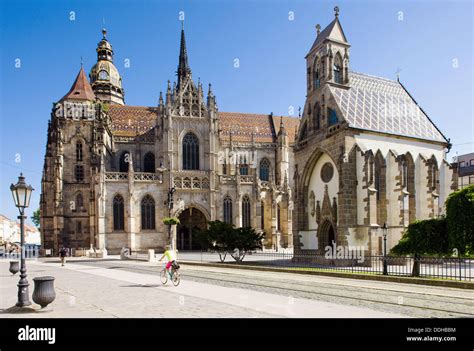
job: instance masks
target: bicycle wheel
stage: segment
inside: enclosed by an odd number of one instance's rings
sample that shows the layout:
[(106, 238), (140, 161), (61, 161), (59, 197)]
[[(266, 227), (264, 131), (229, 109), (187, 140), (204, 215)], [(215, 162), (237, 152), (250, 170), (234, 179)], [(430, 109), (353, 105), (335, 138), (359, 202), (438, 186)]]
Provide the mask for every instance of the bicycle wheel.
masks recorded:
[(166, 269), (163, 269), (160, 273), (160, 279), (162, 284), (166, 284), (168, 280), (168, 271), (167, 273)]
[(174, 286), (178, 286), (180, 283), (180, 275), (179, 271), (175, 270), (173, 273), (172, 280), (172, 282)]

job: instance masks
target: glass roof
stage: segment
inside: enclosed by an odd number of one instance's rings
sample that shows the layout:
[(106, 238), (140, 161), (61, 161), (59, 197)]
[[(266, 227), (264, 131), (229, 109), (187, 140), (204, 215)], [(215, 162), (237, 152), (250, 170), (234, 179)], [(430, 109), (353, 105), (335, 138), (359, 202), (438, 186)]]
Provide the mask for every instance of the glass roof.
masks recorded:
[(346, 89), (330, 86), (331, 91), (345, 119), (350, 127), (430, 140), (446, 142), (444, 137), (405, 90), (398, 82), (353, 72), (350, 72), (350, 89)]

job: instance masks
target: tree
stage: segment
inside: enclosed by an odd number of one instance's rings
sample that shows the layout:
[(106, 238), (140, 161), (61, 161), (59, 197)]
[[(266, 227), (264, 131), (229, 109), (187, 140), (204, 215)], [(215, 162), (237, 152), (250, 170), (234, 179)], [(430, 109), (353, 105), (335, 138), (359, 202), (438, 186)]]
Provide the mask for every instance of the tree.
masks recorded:
[(447, 223), (449, 243), (451, 250), (457, 249), (460, 254), (472, 254), (474, 251), (474, 185), (471, 185), (463, 189), (450, 194), (446, 202)]
[(40, 227), (40, 210), (39, 208), (35, 211), (34, 211), (32, 216), (30, 217), (35, 226), (38, 228)]
[(447, 221), (445, 217), (439, 217), (439, 218), (424, 220), (420, 220), (410, 224), (397, 245), (391, 249), (391, 253), (403, 255), (408, 254), (414, 254), (415, 257), (413, 267), (412, 276), (419, 276), (420, 270), (420, 263), (419, 259), (422, 254), (445, 254), (449, 253), (449, 248), (447, 228)]
[(397, 245), (391, 249), (391, 253), (403, 255), (408, 254), (414, 254), (418, 255), (425, 254), (449, 254), (449, 248), (447, 228), (447, 221), (445, 217), (424, 220), (420, 220), (410, 224)]
[(259, 234), (252, 228), (235, 228), (232, 224), (228, 224), (220, 221), (211, 221), (209, 225), (208, 229), (197, 232), (196, 238), (203, 249), (218, 251), (221, 262), (224, 262), (228, 253), (238, 262), (241, 262), (249, 251), (262, 248), (262, 241), (264, 237), (264, 234)]

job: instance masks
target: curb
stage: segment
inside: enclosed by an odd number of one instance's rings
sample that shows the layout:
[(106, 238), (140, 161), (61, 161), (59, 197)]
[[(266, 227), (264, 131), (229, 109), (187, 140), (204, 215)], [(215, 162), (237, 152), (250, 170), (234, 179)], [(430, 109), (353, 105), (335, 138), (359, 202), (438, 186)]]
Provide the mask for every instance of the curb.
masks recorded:
[(435, 280), (423, 278), (375, 275), (353, 274), (349, 273), (316, 271), (297, 271), (285, 268), (264, 267), (260, 266), (242, 265), (222, 263), (209, 263), (193, 261), (186, 261), (182, 260), (179, 262), (185, 265), (221, 268), (242, 269), (249, 270), (299, 274), (316, 275), (344, 278), (379, 281), (410, 284), (434, 286), (447, 287), (453, 288), (468, 289), (474, 290), (474, 283), (458, 281), (442, 280)]

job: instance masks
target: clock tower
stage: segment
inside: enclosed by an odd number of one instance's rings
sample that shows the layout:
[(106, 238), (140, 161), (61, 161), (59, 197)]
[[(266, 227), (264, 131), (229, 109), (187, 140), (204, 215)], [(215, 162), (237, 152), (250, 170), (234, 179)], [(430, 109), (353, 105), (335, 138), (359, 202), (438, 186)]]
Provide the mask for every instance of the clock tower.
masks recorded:
[(113, 50), (111, 45), (106, 38), (107, 31), (103, 28), (102, 32), (103, 36), (102, 40), (98, 43), (97, 49), (98, 61), (92, 68), (90, 74), (90, 79), (92, 88), (99, 101), (115, 104), (124, 105), (124, 91), (122, 87), (122, 79), (117, 69), (113, 63)]

